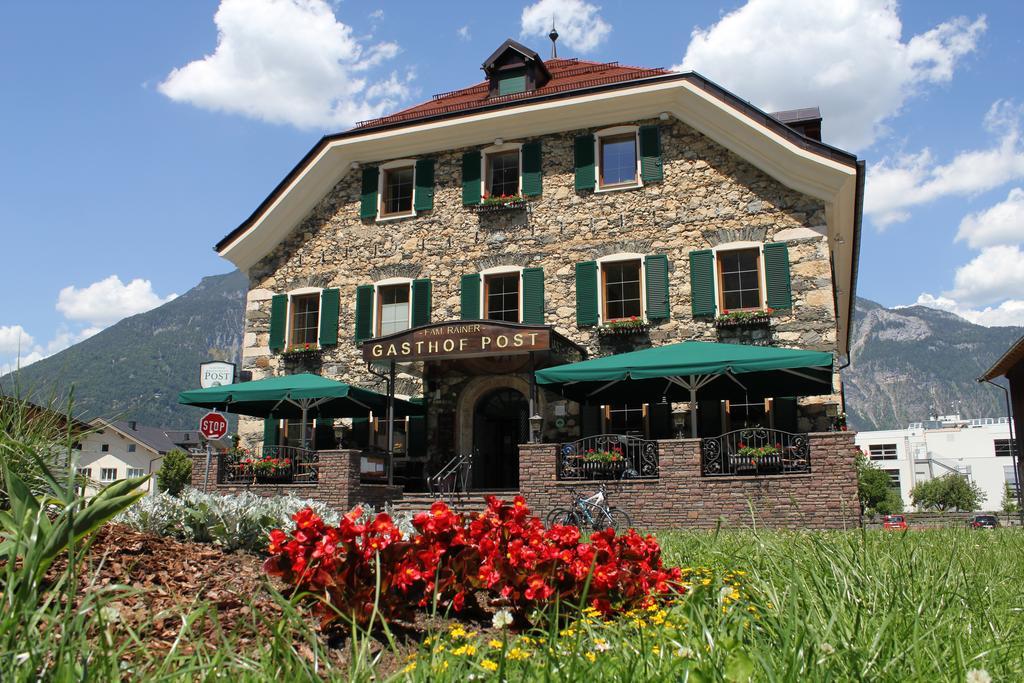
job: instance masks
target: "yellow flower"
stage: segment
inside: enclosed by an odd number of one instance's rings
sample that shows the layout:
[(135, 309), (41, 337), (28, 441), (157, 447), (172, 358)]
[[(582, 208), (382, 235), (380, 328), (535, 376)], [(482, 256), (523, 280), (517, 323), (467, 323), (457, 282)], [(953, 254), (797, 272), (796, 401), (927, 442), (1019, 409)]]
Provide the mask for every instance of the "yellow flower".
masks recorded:
[(586, 652), (584, 656), (593, 664), (596, 660), (596, 654), (593, 652)]
[(560, 632), (560, 637), (566, 638), (569, 637), (573, 637), (576, 633), (575, 629), (570, 627), (565, 629)]
[(466, 631), (460, 626), (457, 625), (451, 628), (450, 635), (454, 638), (459, 638), (464, 637), (468, 635)]
[(470, 644), (466, 644), (453, 650), (452, 653), (455, 656), (471, 656), (476, 653), (477, 649), (474, 645)]
[(530, 657), (531, 653), (522, 649), (518, 647), (514, 647), (507, 655), (510, 660), (522, 660), (526, 659)]
[(491, 639), (488, 644), (492, 649), (501, 649), (503, 646), (502, 642), (497, 640)]
[(656, 646), (652, 646), (652, 653), (656, 655), (660, 655), (661, 651), (659, 646), (655, 645)]
[(409, 673), (415, 670), (418, 664), (414, 661), (409, 664), (403, 669), (403, 673)]
[(586, 616), (593, 617), (597, 617), (601, 615), (600, 611), (590, 605), (583, 610), (583, 612)]
[(646, 628), (647, 624), (645, 620), (637, 618), (632, 621), (632, 623), (634, 626), (641, 629)]
[(497, 671), (499, 667), (497, 663), (488, 659), (481, 660), (481, 666), (485, 669), (492, 672)]

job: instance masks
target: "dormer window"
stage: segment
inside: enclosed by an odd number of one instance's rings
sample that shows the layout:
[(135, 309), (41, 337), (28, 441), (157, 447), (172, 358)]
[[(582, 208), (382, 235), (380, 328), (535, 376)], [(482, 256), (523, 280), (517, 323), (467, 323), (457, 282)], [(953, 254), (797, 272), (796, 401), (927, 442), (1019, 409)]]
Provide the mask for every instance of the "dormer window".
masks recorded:
[(536, 52), (509, 38), (485, 61), (482, 67), (489, 82), (489, 98), (499, 97), (534, 91), (542, 87), (550, 80), (551, 76), (543, 61)]

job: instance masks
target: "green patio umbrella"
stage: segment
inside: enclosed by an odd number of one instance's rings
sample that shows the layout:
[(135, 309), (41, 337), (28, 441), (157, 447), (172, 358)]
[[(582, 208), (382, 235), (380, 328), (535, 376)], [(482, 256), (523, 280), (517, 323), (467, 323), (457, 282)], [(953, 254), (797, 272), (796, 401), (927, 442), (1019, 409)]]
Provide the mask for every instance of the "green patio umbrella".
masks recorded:
[[(257, 417), (301, 418), (303, 425), (303, 448), (306, 440), (305, 424), (312, 418), (366, 417), (371, 413), (386, 416), (389, 396), (310, 373), (270, 377), (255, 381), (186, 391), (179, 393), (179, 403), (188, 405)], [(394, 416), (423, 415), (423, 407), (394, 397)]]
[[(762, 346), (688, 341), (548, 368), (536, 372), (536, 382), (579, 402), (649, 400), (653, 397), (690, 402), (695, 417), (697, 391), (706, 399), (764, 398), (770, 396), (798, 396), (817, 395), (832, 392), (832, 353)], [(696, 418), (691, 427), (696, 437)]]

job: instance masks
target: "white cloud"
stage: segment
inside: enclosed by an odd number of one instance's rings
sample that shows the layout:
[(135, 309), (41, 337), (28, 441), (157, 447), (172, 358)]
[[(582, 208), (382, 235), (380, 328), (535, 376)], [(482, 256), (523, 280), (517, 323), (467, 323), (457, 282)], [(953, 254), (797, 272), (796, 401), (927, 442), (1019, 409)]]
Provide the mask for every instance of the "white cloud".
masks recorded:
[(338, 21), (325, 0), (222, 0), (213, 20), (218, 27), (218, 43), (213, 53), (173, 70), (158, 87), (168, 98), (206, 109), (234, 113), (273, 123), (286, 123), (302, 128), (345, 128), (360, 120), (378, 117), (409, 96), (408, 84), (393, 77), (382, 86), (364, 73), (397, 55), (401, 48), (391, 41), (369, 45), (353, 35), (351, 27)]
[(958, 241), (966, 241), (973, 248), (1002, 244), (1011, 244), (1024, 242), (1024, 189), (1018, 187), (1011, 189), (1006, 199), (983, 211), (965, 216), (961, 221), (956, 239)]
[(946, 164), (937, 163), (931, 151), (927, 148), (917, 153), (884, 159), (869, 169), (865, 194), (865, 210), (877, 225), (884, 226), (909, 219), (909, 209), (947, 196), (968, 196), (992, 189), (1004, 184), (1024, 177), (1024, 143), (1021, 138), (1020, 123), (1023, 112), (1021, 107), (1012, 102), (1001, 100), (991, 106), (985, 118), (985, 128), (1000, 138), (991, 146), (985, 149), (962, 151)]
[(22, 350), (30, 349), (34, 343), (33, 337), (27, 333), (21, 325), (11, 325), (7, 326), (0, 326), (0, 354), (15, 354)]
[(923, 293), (917, 299), (916, 304), (954, 313), (976, 324), (987, 326), (1024, 326), (1024, 300), (1008, 300), (995, 307), (973, 308), (968, 307), (950, 298)]
[(967, 264), (957, 269), (954, 279), (954, 288), (946, 296), (969, 305), (987, 304), (1019, 296), (1024, 290), (1024, 253), (1019, 246), (999, 245), (986, 248)]
[(816, 105), (821, 108), (825, 141), (853, 150), (865, 149), (886, 132), (886, 122), (899, 113), (907, 100), (923, 91), (925, 86), (950, 81), (960, 58), (974, 50), (987, 25), (985, 19), (953, 18), (904, 42), (896, 3), (892, 0), (847, 0), (843, 2), (824, 2), (820, 0), (751, 0), (707, 29), (695, 28), (682, 62), (675, 69), (697, 71), (770, 112)]
[(467, 41), (471, 40), (471, 34), (469, 25), (464, 25), (457, 29), (456, 33), (460, 39)]
[[(584, 53), (592, 51), (606, 40), (612, 29), (611, 25), (600, 16), (600, 7), (581, 0), (540, 0), (523, 9), (521, 16), (521, 37), (542, 37), (546, 39), (551, 29), (553, 20), (559, 36), (557, 44)], [(539, 49), (540, 55), (546, 56), (546, 49)]]
[(60, 290), (56, 307), (67, 319), (75, 321), (86, 321), (94, 327), (102, 328), (126, 317), (148, 311), (177, 297), (175, 293), (162, 298), (153, 291), (152, 284), (149, 280), (135, 279), (125, 285), (116, 274), (81, 289), (71, 285)]
[(383, 9), (377, 9), (369, 14), (369, 18), (373, 20), (381, 20), (384, 18), (385, 14)]
[(65, 325), (58, 329), (53, 339), (44, 345), (34, 342), (30, 335), (24, 333), (20, 347), (11, 347), (4, 345), (4, 331), (8, 329), (15, 330), (20, 330), (22, 326), (16, 325), (9, 328), (0, 327), (0, 356), (6, 356), (6, 360), (0, 360), (0, 375), (6, 374), (20, 367), (23, 368), (58, 352), (101, 331), (100, 327), (90, 327), (76, 332), (70, 331)]

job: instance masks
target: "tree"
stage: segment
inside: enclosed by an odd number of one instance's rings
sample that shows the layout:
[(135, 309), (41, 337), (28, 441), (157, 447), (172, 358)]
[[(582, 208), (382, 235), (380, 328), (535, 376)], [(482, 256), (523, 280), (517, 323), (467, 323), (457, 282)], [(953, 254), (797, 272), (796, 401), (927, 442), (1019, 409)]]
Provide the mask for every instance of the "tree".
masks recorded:
[(964, 476), (953, 473), (944, 476), (920, 482), (912, 488), (911, 495), (915, 506), (925, 509), (933, 509), (941, 511), (956, 510), (969, 512), (978, 509), (985, 496), (983, 490)]
[(161, 466), (156, 475), (158, 490), (177, 496), (185, 486), (191, 483), (193, 463), (189, 455), (178, 448), (167, 453), (162, 460)]
[(1009, 482), (1004, 483), (1004, 492), (1002, 502), (1002, 511), (1008, 513), (1014, 513), (1018, 512), (1018, 501), (1016, 493), (1011, 486)]
[(858, 475), (858, 493), (862, 508), (867, 513), (891, 514), (902, 511), (902, 499), (898, 491), (892, 487), (889, 475), (885, 472), (877, 468), (858, 450), (855, 461)]

